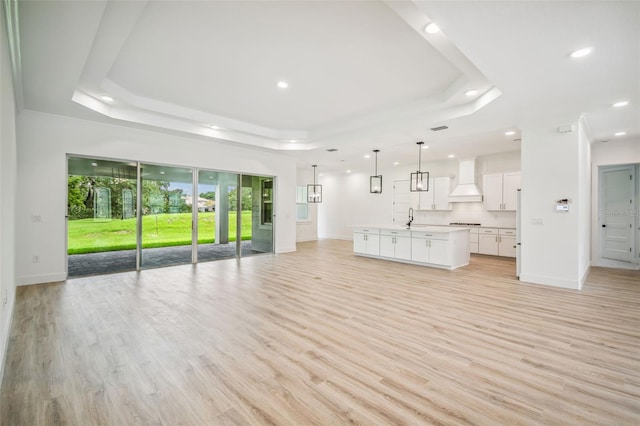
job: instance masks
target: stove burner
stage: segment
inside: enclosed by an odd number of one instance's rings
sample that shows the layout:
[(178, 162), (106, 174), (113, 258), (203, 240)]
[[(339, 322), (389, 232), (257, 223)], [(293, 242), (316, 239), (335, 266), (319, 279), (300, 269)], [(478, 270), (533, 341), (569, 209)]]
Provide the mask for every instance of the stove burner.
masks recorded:
[(449, 223), (450, 226), (481, 226), (481, 224), (479, 223), (470, 223), (452, 222), (454, 223)]

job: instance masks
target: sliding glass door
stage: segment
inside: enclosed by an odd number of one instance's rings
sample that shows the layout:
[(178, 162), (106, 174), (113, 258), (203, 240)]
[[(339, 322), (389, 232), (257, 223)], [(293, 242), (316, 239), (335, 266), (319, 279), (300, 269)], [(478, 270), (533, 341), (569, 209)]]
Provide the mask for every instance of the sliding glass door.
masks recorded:
[(242, 187), (243, 199), (242, 208), (243, 212), (242, 223), (243, 234), (248, 235), (247, 242), (243, 242), (242, 256), (247, 256), (264, 253), (269, 253), (273, 252), (273, 233), (274, 211), (274, 178), (265, 176), (242, 175)]
[(273, 234), (275, 190), (273, 177), (248, 175), (193, 168), (123, 161), (68, 156), (68, 276), (72, 277), (158, 267), (240, 257), (273, 252)]
[(208, 170), (199, 170), (197, 190), (199, 198), (198, 202), (197, 225), (198, 240), (197, 257), (197, 262), (216, 260), (236, 257), (236, 228), (237, 186), (238, 178), (237, 174), (212, 171)]
[(193, 169), (189, 168), (147, 164), (141, 164), (140, 169), (142, 189), (141, 230), (141, 269), (192, 263), (192, 218), (193, 196)]
[(137, 163), (80, 157), (68, 157), (67, 194), (67, 271), (69, 277), (92, 275), (133, 270), (136, 270), (136, 189)]

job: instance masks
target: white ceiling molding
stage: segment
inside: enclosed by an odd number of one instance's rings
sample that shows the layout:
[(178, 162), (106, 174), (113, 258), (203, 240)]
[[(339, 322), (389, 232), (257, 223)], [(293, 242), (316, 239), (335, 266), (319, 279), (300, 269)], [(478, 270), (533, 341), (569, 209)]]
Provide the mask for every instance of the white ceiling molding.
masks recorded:
[[(99, 113), (115, 119), (144, 124), (241, 143), (280, 150), (306, 150), (318, 148), (335, 136), (347, 133), (354, 137), (370, 133), (372, 128), (395, 126), (399, 127), (412, 120), (439, 122), (453, 119), (473, 113), (495, 98), (499, 93), (473, 64), (469, 61), (441, 34), (427, 34), (421, 29), (431, 20), (412, 2), (385, 2), (391, 9), (389, 13), (396, 13), (423, 39), (424, 43), (431, 46), (459, 71), (459, 76), (441, 91), (417, 100), (382, 106), (376, 109), (345, 117), (315, 128), (284, 129), (265, 126), (228, 116), (221, 115), (184, 105), (145, 96), (130, 87), (126, 88), (109, 77), (109, 73), (119, 59), (123, 48), (133, 35), (149, 8), (148, 1), (134, 2), (108, 1), (105, 8), (93, 45), (72, 100)], [(463, 93), (471, 87), (482, 93), (491, 93), (494, 95), (470, 99)], [(113, 102), (107, 102), (100, 98), (105, 95), (115, 98)], [(209, 129), (208, 125), (214, 125), (220, 129)], [(429, 78), (428, 72), (424, 78)]]
[(24, 102), (22, 86), (22, 65), (20, 45), (20, 35), (18, 13), (17, 1), (7, 0), (3, 0), (2, 4), (4, 12), (4, 17), (7, 29), (7, 33), (13, 76), (13, 81), (15, 92), (15, 97), (16, 107), (18, 111), (22, 110)]

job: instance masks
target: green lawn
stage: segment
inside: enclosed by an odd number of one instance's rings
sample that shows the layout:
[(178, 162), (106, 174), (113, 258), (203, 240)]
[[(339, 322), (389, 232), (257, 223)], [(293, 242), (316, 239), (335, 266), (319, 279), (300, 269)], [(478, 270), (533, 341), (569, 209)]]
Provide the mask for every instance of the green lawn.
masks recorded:
[[(113, 219), (109, 221), (102, 221), (91, 219), (69, 220), (68, 225), (68, 254), (75, 254), (121, 250), (136, 248), (136, 218), (123, 220)], [(182, 213), (178, 214), (164, 214), (143, 216), (142, 231), (143, 248), (161, 247), (191, 244), (191, 213)], [(206, 212), (198, 214), (198, 243), (213, 243), (215, 234), (214, 212)], [(251, 211), (243, 211), (241, 236), (242, 240), (251, 240)], [(235, 241), (236, 225), (236, 213), (229, 213), (230, 230), (229, 235), (231, 241)]]

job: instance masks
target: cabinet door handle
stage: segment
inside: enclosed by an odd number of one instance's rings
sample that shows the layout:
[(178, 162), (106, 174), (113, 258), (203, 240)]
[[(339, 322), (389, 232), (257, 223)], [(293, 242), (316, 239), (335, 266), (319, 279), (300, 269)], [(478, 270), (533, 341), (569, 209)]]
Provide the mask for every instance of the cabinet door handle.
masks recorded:
[(364, 239), (365, 241), (369, 238), (368, 237), (367, 235), (364, 235)]

